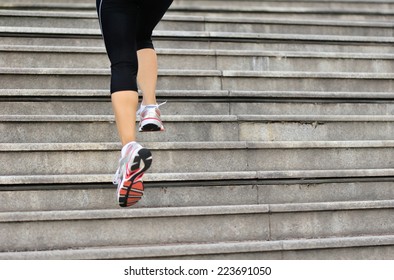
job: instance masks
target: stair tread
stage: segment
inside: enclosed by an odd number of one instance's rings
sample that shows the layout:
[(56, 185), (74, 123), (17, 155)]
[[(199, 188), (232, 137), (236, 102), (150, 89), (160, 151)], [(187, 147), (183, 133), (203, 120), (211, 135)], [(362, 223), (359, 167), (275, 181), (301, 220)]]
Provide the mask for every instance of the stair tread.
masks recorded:
[[(388, 73), (344, 72), (317, 72), (295, 71), (249, 71), (227, 70), (187, 70), (165, 69), (161, 69), (159, 72), (159, 76), (184, 76), (189, 77), (204, 76), (215, 77), (233, 77), (274, 78), (322, 78), (345, 79), (394, 79), (394, 73)], [(26, 68), (14, 68), (0, 67), (0, 74), (17, 75), (92, 75), (105, 76), (110, 75), (110, 70), (105, 68)]]
[[(334, 99), (394, 99), (394, 93), (390, 92), (336, 92), (296, 91), (259, 91), (219, 90), (157, 90), (157, 96), (176, 97), (195, 97), (236, 98), (290, 98), (305, 98)], [(0, 89), (0, 97), (35, 97), (39, 96), (48, 97), (104, 97), (109, 99), (109, 90), (74, 89)]]
[[(182, 3), (174, 3), (170, 9), (176, 11), (207, 11), (212, 12), (216, 11), (229, 12), (233, 11), (240, 12), (287, 12), (300, 13), (323, 12), (327, 12), (327, 7), (324, 6), (320, 7), (313, 4), (326, 4), (325, 2), (311, 1), (296, 3), (293, 1), (280, 1), (274, 5), (263, 2), (249, 1), (248, 5), (223, 5), (223, 1), (215, 1), (204, 3), (204, 1), (199, 1), (205, 4), (194, 5)], [(392, 4), (392, 2), (376, 2), (371, 6), (375, 8), (359, 7), (366, 2), (361, 2), (336, 1), (337, 7), (329, 7), (329, 11), (340, 13), (365, 13), (369, 14), (374, 13), (385, 14), (389, 14), (393, 13), (393, 10), (389, 9), (383, 11), (379, 10), (379, 6)], [(95, 5), (88, 3), (66, 3), (62, 2), (48, 3), (36, 3), (27, 2), (23, 3), (2, 3), (1, 7), (9, 7), (13, 8), (17, 7), (28, 8), (39, 8), (66, 9), (70, 10), (77, 9), (93, 10)], [(234, 3), (244, 1), (231, 1)], [(293, 4), (293, 6), (285, 3), (287, 2)]]
[[(161, 173), (146, 173), (144, 176), (144, 182), (171, 182), (194, 181), (216, 181), (239, 180), (258, 180), (281, 179), (299, 179), (304, 180), (310, 178), (343, 178), (366, 177), (394, 177), (394, 169), (343, 169), (339, 170), (291, 170), (259, 171), (239, 171), (211, 172)], [(43, 184), (75, 184), (98, 183), (107, 183), (112, 182), (113, 174), (65, 174), (61, 175), (22, 175), (0, 176), (0, 185)]]
[(167, 207), (138, 208), (116, 209), (64, 210), (40, 211), (10, 212), (0, 212), (0, 223), (13, 222), (35, 222), (44, 221), (75, 220), (119, 219), (130, 218), (177, 217), (193, 216), (220, 215), (255, 214), (290, 213), (311, 212), (334, 211), (367, 210), (394, 209), (394, 200), (373, 200), (371, 201), (347, 201), (325, 202), (301, 203), (271, 204), (226, 205), (214, 206), (189, 206)]
[[(228, 32), (206, 31), (167, 31), (158, 30), (153, 32), (153, 37), (168, 37), (191, 38), (197, 40), (201, 38), (239, 39), (252, 39), (261, 40), (266, 39), (290, 41), (298, 40), (303, 41), (321, 41), (344, 42), (372, 43), (394, 43), (394, 37), (372, 36), (324, 35), (285, 34), (263, 33), (238, 33)], [(32, 27), (8, 27), (0, 26), (0, 33), (21, 34), (43, 34), (60, 36), (62, 35), (95, 36), (100, 37), (101, 33), (99, 29), (69, 28), (54, 28)]]
[[(218, 150), (251, 149), (302, 149), (319, 148), (323, 149), (328, 148), (389, 148), (394, 147), (394, 140), (353, 140), (349, 141), (207, 141), (203, 142), (199, 141), (191, 142), (146, 142), (150, 150), (170, 150), (177, 149), (198, 150), (205, 149), (209, 150), (213, 149)], [(114, 142), (91, 142), (87, 143), (0, 143), (0, 152), (25, 151), (92, 151), (117, 150), (121, 148), (120, 143)]]
[[(347, 20), (317, 19), (293, 19), (285, 18), (271, 19), (255, 17), (237, 18), (226, 16), (220, 16), (205, 15), (207, 16), (179, 15), (170, 14), (163, 17), (163, 21), (187, 21), (196, 22), (219, 23), (243, 23), (266, 24), (300, 25), (332, 26), (349, 27), (393, 27), (394, 24), (390, 22), (386, 22), (375, 20), (368, 21), (362, 20)], [(97, 20), (97, 12), (76, 12), (54, 11), (39, 11), (17, 10), (0, 10), (0, 16), (30, 17), (35, 18), (54, 18), (87, 19)]]
[(124, 246), (113, 246), (91, 247), (61, 250), (32, 251), (12, 252), (4, 252), (0, 253), (0, 259), (40, 259), (56, 259), (54, 258), (67, 259), (122, 258), (142, 258), (157, 257), (180, 256), (189, 256), (217, 254), (245, 253), (262, 251), (305, 250), (356, 247), (385, 246), (390, 246), (394, 244), (394, 235), (377, 235), (375, 236), (333, 237), (314, 239), (301, 239), (270, 241), (260, 240), (252, 240), (233, 242), (196, 243), (144, 245)]
[[(162, 120), (168, 122), (240, 122), (257, 122), (255, 121), (264, 122), (334, 122), (390, 122), (394, 121), (394, 115), (244, 115), (235, 115), (231, 114), (229, 115), (166, 115), (162, 116)], [(114, 122), (115, 120), (114, 115), (0, 115), (0, 122)]]
[[(394, 59), (394, 54), (386, 53), (363, 53), (359, 52), (351, 53), (332, 52), (302, 51), (267, 51), (245, 50), (208, 49), (179, 49), (157, 48), (156, 50), (159, 55), (179, 55), (202, 56), (212, 55), (213, 56), (242, 56), (275, 57), (298, 58), (306, 58), (343, 59), (388, 60)], [(81, 54), (96, 53), (106, 55), (104, 47), (86, 47), (66, 46), (22, 45), (0, 45), (0, 51), (11, 52), (30, 52), (59, 53), (83, 53)]]

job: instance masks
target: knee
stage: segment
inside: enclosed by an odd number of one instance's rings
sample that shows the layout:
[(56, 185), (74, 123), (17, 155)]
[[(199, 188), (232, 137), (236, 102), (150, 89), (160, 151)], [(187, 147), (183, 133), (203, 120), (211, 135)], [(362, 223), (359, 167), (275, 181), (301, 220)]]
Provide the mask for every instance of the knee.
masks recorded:
[(111, 65), (111, 70), (112, 74), (119, 75), (124, 75), (133, 76), (137, 75), (138, 69), (138, 65), (137, 63), (125, 62), (119, 62)]

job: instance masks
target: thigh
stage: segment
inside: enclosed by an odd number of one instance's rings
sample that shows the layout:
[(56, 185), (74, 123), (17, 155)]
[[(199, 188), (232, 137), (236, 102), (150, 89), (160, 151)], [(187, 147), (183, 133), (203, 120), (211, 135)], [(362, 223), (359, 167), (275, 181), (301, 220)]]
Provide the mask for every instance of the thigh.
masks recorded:
[(135, 60), (137, 24), (138, 7), (136, 1), (130, 0), (97, 0), (98, 4), (98, 11), (101, 28), (105, 44), (109, 58), (110, 58), (112, 64), (123, 61)]
[(140, 8), (139, 13), (137, 26), (138, 26), (137, 34), (137, 38), (144, 38), (142, 39), (150, 38), (153, 30), (162, 18), (174, 0), (139, 0), (138, 3)]

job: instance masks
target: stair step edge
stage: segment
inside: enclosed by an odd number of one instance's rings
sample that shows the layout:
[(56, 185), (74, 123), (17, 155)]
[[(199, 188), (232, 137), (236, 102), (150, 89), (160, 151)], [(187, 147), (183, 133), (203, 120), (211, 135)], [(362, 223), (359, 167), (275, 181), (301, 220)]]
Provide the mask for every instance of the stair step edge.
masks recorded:
[(13, 212), (0, 212), (0, 223), (28, 222), (86, 220), (118, 219), (174, 217), (201, 216), (241, 215), (256, 214), (300, 213), (307, 212), (340, 211), (375, 210), (394, 209), (394, 200), (381, 200), (377, 201), (352, 201), (330, 202), (299, 203), (277, 204), (234, 205), (210, 206), (176, 207), (140, 208), (118, 209), (82, 210), (67, 210), (45, 211)]
[[(247, 171), (239, 172), (235, 171), (231, 172), (204, 172), (182, 173), (146, 173), (143, 180), (148, 183), (153, 182), (211, 181), (246, 180), (261, 180), (284, 179), (299, 179), (304, 180), (309, 179), (324, 178), (328, 179), (333, 178), (367, 178), (394, 177), (394, 169), (351, 169), (347, 170), (310, 170), (270, 171)], [(81, 175), (66, 174), (62, 175), (30, 175), (8, 176), (0, 176), (0, 185), (37, 185), (42, 184), (46, 185), (55, 184), (78, 184), (101, 183), (110, 184), (113, 178), (113, 174), (89, 174)]]

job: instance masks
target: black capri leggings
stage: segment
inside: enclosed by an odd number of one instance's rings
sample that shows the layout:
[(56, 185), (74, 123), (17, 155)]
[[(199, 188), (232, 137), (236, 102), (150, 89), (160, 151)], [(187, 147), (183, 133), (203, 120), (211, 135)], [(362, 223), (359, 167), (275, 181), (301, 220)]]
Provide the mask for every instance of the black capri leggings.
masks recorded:
[(96, 5), (101, 28), (106, 48), (111, 64), (111, 93), (126, 90), (138, 91), (137, 80), (138, 65), (137, 52), (138, 50), (147, 48), (154, 49), (151, 37), (153, 30), (174, 0), (96, 0)]

